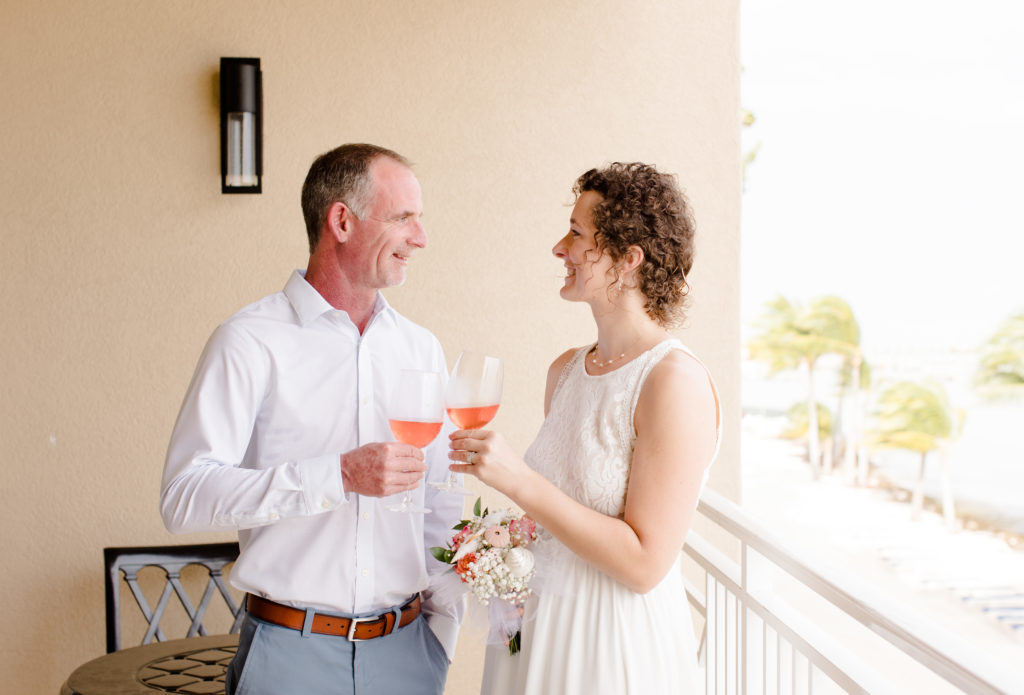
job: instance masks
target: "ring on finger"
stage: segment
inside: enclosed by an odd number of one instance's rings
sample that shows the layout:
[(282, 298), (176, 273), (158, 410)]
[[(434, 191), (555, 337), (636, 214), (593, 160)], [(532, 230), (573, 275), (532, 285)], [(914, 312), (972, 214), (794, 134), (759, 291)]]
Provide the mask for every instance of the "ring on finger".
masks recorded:
[(468, 465), (473, 465), (473, 460), (476, 452), (470, 451), (467, 454), (467, 458), (466, 460)]

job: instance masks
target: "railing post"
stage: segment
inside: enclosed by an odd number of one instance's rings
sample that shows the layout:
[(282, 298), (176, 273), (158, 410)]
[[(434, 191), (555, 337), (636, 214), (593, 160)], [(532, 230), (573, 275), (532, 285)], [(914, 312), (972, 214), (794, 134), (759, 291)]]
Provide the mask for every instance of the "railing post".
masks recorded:
[(747, 654), (755, 652), (749, 649), (750, 645), (748, 641), (752, 636), (748, 627), (748, 616), (749, 612), (743, 597), (750, 593), (748, 577), (749, 554), (749, 547), (745, 542), (741, 542), (741, 587), (744, 591), (736, 597), (737, 607), (740, 618), (740, 635), (738, 636), (740, 677), (739, 682), (742, 695), (747, 695), (749, 680), (749, 664)]
[[(751, 629), (750, 618), (755, 615), (752, 608), (745, 606), (743, 611), (744, 619), (743, 631), (745, 648), (744, 669), (744, 695), (757, 689), (757, 684), (762, 693), (766, 692), (767, 670), (766, 656), (767, 650), (767, 637), (763, 619), (757, 618), (762, 624), (762, 630)], [(743, 541), (741, 562), (743, 595), (761, 599), (773, 591), (773, 579), (775, 571), (775, 565)], [(752, 680), (757, 673), (757, 682)], [(754, 659), (759, 659), (759, 663), (755, 664)]]
[(712, 573), (708, 572), (705, 578), (705, 629), (706, 633), (705, 644), (705, 691), (706, 695), (717, 693), (718, 658), (717, 619), (717, 582)]

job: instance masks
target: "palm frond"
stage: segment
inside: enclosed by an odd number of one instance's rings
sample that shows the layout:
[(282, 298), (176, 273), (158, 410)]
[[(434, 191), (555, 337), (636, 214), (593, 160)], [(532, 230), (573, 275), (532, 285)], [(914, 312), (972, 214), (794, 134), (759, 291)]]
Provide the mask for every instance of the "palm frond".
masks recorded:
[(1000, 400), (1024, 398), (1024, 311), (1006, 320), (981, 348), (978, 366), (974, 376), (974, 384), (979, 395), (990, 400)]
[(874, 425), (872, 429), (871, 442), (876, 447), (909, 449), (924, 454), (938, 447), (941, 441), (950, 439), (954, 432), (954, 414), (944, 390), (939, 384), (932, 382), (917, 382), (903, 381), (889, 386), (880, 394), (873, 412)]

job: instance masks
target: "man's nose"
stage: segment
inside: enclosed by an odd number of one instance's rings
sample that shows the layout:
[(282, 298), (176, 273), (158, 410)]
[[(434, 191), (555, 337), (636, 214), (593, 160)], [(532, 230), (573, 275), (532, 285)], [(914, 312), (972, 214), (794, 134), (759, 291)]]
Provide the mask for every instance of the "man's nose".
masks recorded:
[(418, 248), (424, 248), (427, 246), (428, 240), (425, 228), (421, 221), (417, 220), (414, 224), (414, 228), (413, 233), (409, 241), (410, 244)]

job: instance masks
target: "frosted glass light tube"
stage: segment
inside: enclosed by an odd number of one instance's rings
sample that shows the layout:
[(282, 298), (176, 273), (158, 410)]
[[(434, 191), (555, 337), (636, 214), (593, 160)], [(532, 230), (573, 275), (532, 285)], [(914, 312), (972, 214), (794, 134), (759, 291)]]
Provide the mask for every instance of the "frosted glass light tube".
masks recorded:
[(234, 187), (255, 186), (257, 182), (255, 166), (255, 134), (254, 114), (249, 112), (228, 112), (227, 117), (227, 164), (226, 185)]

